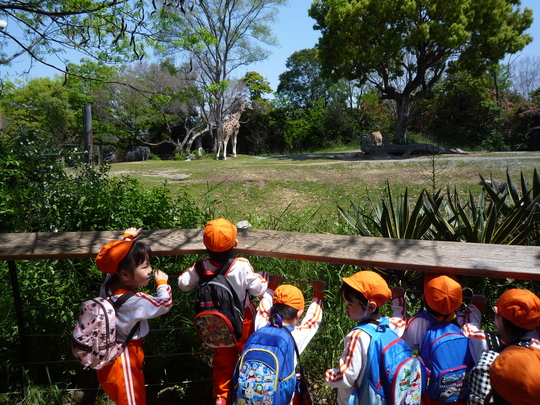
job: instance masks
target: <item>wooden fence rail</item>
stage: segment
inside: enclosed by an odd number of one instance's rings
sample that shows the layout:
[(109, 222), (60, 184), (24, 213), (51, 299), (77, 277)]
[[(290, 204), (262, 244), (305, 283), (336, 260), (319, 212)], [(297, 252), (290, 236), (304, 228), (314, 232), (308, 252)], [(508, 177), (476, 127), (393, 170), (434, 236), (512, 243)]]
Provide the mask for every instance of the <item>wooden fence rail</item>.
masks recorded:
[[(401, 270), (412, 270), (426, 272), (443, 272), (449, 274), (532, 280), (540, 280), (540, 246), (516, 246), (452, 242), (392, 239), (324, 234), (312, 234), (239, 228), (237, 254), (343, 264)], [(14, 261), (19, 260), (84, 258), (94, 258), (104, 244), (122, 236), (122, 231), (98, 231), (92, 232), (40, 233), (12, 233), (0, 234), (0, 260)], [(160, 256), (201, 254), (205, 252), (201, 229), (143, 230), (140, 238), (150, 245), (154, 254)]]

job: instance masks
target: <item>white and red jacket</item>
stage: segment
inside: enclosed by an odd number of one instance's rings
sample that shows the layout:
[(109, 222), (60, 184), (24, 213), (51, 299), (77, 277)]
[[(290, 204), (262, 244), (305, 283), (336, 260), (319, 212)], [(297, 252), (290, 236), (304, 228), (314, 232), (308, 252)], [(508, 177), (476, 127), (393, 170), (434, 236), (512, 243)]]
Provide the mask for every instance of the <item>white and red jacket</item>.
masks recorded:
[[(324, 296), (324, 292), (315, 292), (314, 296), (310, 305), (301, 322), (295, 326), (291, 333), (295, 341), (299, 354), (301, 354), (318, 330), (321, 323), (323, 314), (322, 307)], [(257, 311), (255, 322), (255, 331), (267, 325), (269, 321), (269, 311), (273, 303), (274, 289), (272, 285), (262, 296)], [(295, 354), (295, 367), (298, 360)]]
[[(147, 335), (149, 331), (148, 319), (155, 318), (168, 312), (172, 305), (172, 294), (170, 285), (164, 279), (157, 282), (157, 295), (155, 297), (143, 292), (138, 292), (127, 300), (119, 309), (116, 316), (117, 320), (117, 340), (124, 341), (134, 326), (140, 321), (140, 326), (133, 336), (133, 340), (139, 339)], [(106, 279), (100, 290), (100, 296), (104, 298), (111, 296), (112, 301), (115, 301), (128, 290), (119, 290), (112, 292), (108, 286), (108, 278), (111, 276), (108, 274)]]
[[(348, 405), (350, 395), (357, 386), (357, 382), (363, 379), (367, 357), (368, 349), (371, 342), (371, 336), (360, 329), (354, 329), (344, 338), (344, 348), (337, 368), (326, 370), (325, 379), (329, 386), (338, 389), (338, 396), (337, 400), (339, 405)], [(404, 306), (404, 298), (398, 298), (393, 300), (393, 310), (394, 316), (388, 319), (392, 330), (400, 337), (405, 330), (406, 323), (404, 318), (405, 314), (403, 310)]]
[[(259, 274), (255, 273), (248, 259), (240, 257), (238, 257), (232, 263), (226, 275), (228, 280), (234, 289), (240, 301), (245, 303), (245, 307), (249, 307), (250, 303), (249, 296), (246, 300), (246, 292), (249, 291), (249, 295), (260, 296), (266, 291), (268, 284), (266, 280)], [(181, 290), (185, 292), (189, 291), (197, 287), (199, 282), (199, 277), (194, 265), (178, 276), (178, 285)], [(213, 273), (219, 269), (220, 265), (212, 262), (207, 256), (202, 262), (205, 273)]]

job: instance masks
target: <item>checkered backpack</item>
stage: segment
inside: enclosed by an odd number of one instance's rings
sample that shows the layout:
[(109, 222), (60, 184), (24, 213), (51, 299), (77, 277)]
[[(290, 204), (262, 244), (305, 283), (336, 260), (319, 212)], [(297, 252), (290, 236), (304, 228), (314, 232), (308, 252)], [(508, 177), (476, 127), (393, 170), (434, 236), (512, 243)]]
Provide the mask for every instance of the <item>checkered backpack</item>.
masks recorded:
[[(484, 405), (487, 397), (491, 390), (489, 370), (490, 372), (490, 366), (497, 357), (501, 350), (505, 348), (495, 332), (485, 332), (488, 349), (484, 351), (470, 373), (469, 382), (469, 395), (467, 405)], [(521, 340), (514, 344), (525, 347), (530, 345), (530, 340)]]

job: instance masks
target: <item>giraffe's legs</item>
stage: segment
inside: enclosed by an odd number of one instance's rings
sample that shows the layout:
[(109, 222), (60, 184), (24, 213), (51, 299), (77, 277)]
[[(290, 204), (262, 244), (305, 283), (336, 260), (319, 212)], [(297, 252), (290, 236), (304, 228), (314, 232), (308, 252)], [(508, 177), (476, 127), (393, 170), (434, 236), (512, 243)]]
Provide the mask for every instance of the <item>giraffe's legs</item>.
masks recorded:
[(223, 140), (223, 150), (222, 152), (223, 156), (223, 160), (227, 160), (226, 154), (227, 152), (227, 147), (229, 139), (229, 138), (227, 135)]
[(232, 134), (232, 140), (231, 138), (232, 144), (232, 155), (235, 159), (237, 157), (236, 150), (237, 143), (237, 139), (238, 131), (236, 131), (236, 132)]

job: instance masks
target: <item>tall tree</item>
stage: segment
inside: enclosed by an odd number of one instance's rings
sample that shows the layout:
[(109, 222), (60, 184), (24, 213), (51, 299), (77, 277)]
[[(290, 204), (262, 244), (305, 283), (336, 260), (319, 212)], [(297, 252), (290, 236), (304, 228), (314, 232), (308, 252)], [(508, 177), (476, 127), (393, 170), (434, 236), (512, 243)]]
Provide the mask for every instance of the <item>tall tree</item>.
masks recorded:
[(286, 71), (279, 75), (280, 82), (278, 86), (277, 92), (288, 96), (288, 97), (295, 107), (308, 107), (317, 101), (323, 100), (326, 104), (327, 100), (332, 96), (331, 91), (332, 87), (336, 88), (333, 81), (327, 78), (321, 77), (321, 64), (318, 58), (316, 49), (303, 49), (292, 54), (286, 61)]
[[(90, 57), (110, 62), (118, 62), (119, 55), (141, 59), (144, 54), (144, 39), (152, 36), (145, 22), (156, 5), (156, 1), (134, 0), (110, 0), (60, 1), (38, 0), (33, 1), (12, 0), (0, 2), (0, 19), (7, 23), (0, 36), (0, 64), (7, 64), (23, 55), (29, 56), (32, 62), (37, 62), (46, 65), (67, 74), (68, 58), (62, 57), (66, 51), (75, 50)], [(174, 0), (167, 3), (169, 7), (183, 10), (184, 0)], [(48, 62), (48, 57), (52, 54), (57, 56), (63, 66)]]
[(210, 0), (193, 3), (192, 8), (184, 14), (179, 14), (177, 9), (166, 9), (156, 14), (162, 39), (159, 45), (166, 55), (179, 55), (185, 59), (189, 58), (191, 65), (198, 76), (199, 87), (209, 96), (204, 98), (204, 111), (206, 109), (210, 127), (219, 127), (235, 102), (236, 97), (231, 97), (229, 103), (223, 95), (233, 77), (233, 72), (242, 66), (266, 59), (268, 52), (262, 48), (260, 44), (275, 44), (275, 40), (271, 33), (270, 26), (275, 20), (278, 6), (284, 4), (287, 0)]
[(348, 1), (338, 0), (315, 0), (308, 14), (317, 21), (316, 29), (322, 32), (318, 46), (324, 74), (371, 82), (380, 91), (382, 98), (395, 101), (397, 116), (395, 134), (398, 139), (405, 138), (412, 103), (417, 100), (432, 97), (435, 84), (440, 80), (446, 68), (452, 65), (478, 73), (501, 60), (508, 53), (513, 54), (524, 48), (533, 39), (523, 32), (532, 25), (532, 11), (526, 8), (521, 11), (519, 0), (419, 0), (403, 1), (381, 0)]

